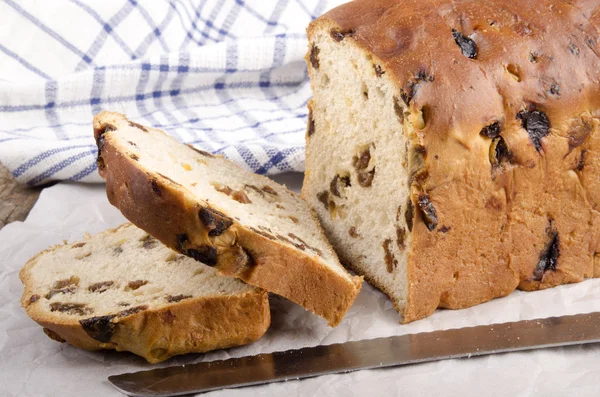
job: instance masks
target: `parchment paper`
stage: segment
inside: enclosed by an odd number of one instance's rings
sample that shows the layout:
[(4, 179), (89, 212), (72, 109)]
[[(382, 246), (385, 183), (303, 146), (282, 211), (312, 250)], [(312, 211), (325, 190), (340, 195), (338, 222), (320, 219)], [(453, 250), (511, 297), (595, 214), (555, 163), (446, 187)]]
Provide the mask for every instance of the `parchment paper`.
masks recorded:
[[(33, 254), (65, 239), (71, 241), (81, 238), (85, 232), (96, 233), (126, 221), (107, 201), (103, 185), (87, 186), (63, 183), (44, 190), (26, 221), (10, 224), (0, 231), (0, 396), (121, 396), (106, 380), (109, 375), (155, 367), (133, 354), (112, 352), (87, 352), (50, 340), (38, 325), (28, 318), (18, 302), (23, 289), (17, 275), (20, 268)], [(364, 371), (211, 393), (206, 396), (278, 396), (282, 395), (325, 396), (399, 395), (407, 396), (531, 396), (600, 395), (600, 345), (588, 345), (429, 363), (390, 369)], [(341, 324), (336, 328), (329, 328), (324, 321), (290, 302), (278, 297), (272, 297), (272, 324), (265, 337), (252, 345), (204, 354), (193, 354), (174, 358), (159, 365), (164, 366), (227, 358), (325, 344), (403, 334), (588, 312), (600, 310), (600, 280), (589, 280), (582, 283), (531, 293), (517, 291), (510, 296), (471, 308), (457, 311), (441, 310), (426, 319), (406, 325), (398, 324), (399, 317), (386, 297), (365, 283), (361, 293)], [(297, 191), (302, 176), (297, 174), (278, 177)]]

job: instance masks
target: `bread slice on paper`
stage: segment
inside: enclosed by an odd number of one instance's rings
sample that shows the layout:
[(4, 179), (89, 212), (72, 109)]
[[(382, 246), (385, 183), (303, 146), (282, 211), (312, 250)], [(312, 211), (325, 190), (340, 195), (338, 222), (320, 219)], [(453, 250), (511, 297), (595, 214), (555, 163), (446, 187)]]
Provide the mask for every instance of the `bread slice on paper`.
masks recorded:
[(222, 276), (214, 269), (169, 249), (145, 232), (131, 224), (126, 224), (75, 243), (55, 246), (36, 255), (21, 270), (20, 277), (24, 285), (22, 304), (29, 316), (43, 327), (49, 337), (60, 342), (66, 342), (86, 350), (112, 349), (132, 352), (155, 364), (177, 354), (207, 351), (246, 344), (258, 340), (266, 331), (270, 324), (270, 312), (267, 292), (231, 277)]
[(103, 111), (94, 118), (94, 132), (98, 148), (98, 164), (100, 175), (105, 179), (108, 199), (132, 222), (171, 248), (217, 269), (221, 274), (235, 276), (250, 284), (282, 296), (325, 318), (332, 327), (338, 324), (359, 293), (363, 278), (351, 276), (342, 266), (324, 235), (316, 217), (305, 201), (282, 186), (265, 177), (253, 174), (224, 159), (182, 144), (162, 131), (130, 121), (122, 114)]

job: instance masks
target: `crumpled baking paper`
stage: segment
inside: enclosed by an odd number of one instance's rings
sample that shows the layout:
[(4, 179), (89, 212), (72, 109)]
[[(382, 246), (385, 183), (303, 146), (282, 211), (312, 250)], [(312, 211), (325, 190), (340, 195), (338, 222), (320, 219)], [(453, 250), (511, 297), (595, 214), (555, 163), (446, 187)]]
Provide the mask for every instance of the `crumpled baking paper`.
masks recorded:
[[(521, 292), (471, 308), (457, 311), (441, 310), (426, 319), (405, 325), (399, 324), (399, 318), (386, 296), (365, 283), (361, 293), (341, 324), (335, 328), (328, 327), (325, 321), (282, 298), (272, 296), (272, 324), (266, 335), (259, 341), (251, 345), (203, 354), (193, 354), (177, 357), (155, 366), (132, 354), (113, 352), (89, 352), (52, 341), (42, 332), (42, 328), (27, 317), (19, 302), (23, 290), (17, 274), (21, 266), (36, 253), (64, 239), (74, 241), (81, 238), (85, 232), (96, 233), (125, 222), (123, 216), (107, 202), (103, 185), (88, 186), (62, 183), (44, 190), (26, 221), (9, 224), (0, 231), (0, 396), (121, 396), (106, 379), (110, 375), (165, 366), (215, 360), (304, 347), (404, 334), (596, 311), (600, 311), (600, 279), (531, 293)], [(266, 385), (212, 392), (205, 396), (278, 396), (282, 395), (323, 396), (401, 395), (406, 396), (529, 396), (600, 395), (600, 345), (584, 345), (443, 361), (387, 369), (362, 371)], [(288, 174), (276, 177), (298, 192), (301, 181), (301, 174)]]

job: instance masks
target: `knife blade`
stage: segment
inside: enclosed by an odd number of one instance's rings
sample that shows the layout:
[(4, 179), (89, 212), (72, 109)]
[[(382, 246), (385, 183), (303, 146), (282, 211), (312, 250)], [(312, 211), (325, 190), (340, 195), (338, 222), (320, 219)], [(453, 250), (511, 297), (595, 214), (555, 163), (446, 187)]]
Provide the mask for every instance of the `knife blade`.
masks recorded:
[(306, 348), (210, 362), (203, 362), (189, 365), (169, 367), (110, 376), (108, 380), (121, 392), (129, 396), (152, 397), (173, 396), (254, 385), (369, 369), (381, 368), (448, 359), (571, 345), (600, 342), (600, 312), (590, 313), (447, 330), (388, 337)]

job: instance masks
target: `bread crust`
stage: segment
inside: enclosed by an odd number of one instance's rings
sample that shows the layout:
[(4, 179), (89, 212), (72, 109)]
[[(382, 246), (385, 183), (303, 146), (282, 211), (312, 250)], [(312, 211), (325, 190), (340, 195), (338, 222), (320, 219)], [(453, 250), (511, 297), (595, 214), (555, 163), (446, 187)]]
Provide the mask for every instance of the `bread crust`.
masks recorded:
[[(144, 169), (134, 160), (122, 153), (113, 140), (110, 130), (129, 122), (125, 116), (117, 113), (104, 112), (97, 115), (94, 120), (94, 131), (99, 147), (101, 157), (99, 170), (100, 174), (106, 181), (107, 196), (112, 205), (120, 209), (126, 218), (174, 250), (193, 257), (190, 253), (207, 245), (216, 247), (215, 266), (221, 274), (237, 277), (250, 284), (282, 296), (301, 305), (312, 312), (326, 319), (330, 326), (338, 325), (360, 291), (363, 277), (343, 276), (329, 269), (320, 263), (317, 256), (304, 253), (249, 229), (232, 218), (226, 220), (232, 223), (216, 238), (209, 236), (209, 230), (200, 218), (199, 212), (205, 209), (215, 214), (227, 216), (209, 204), (199, 203), (192, 193), (176, 182)], [(318, 223), (315, 213), (313, 219)], [(323, 241), (327, 241), (323, 234)]]
[[(412, 114), (424, 112), (425, 125), (411, 137), (411, 144), (421, 144), (426, 150), (425, 165), (429, 179), (412, 187), (413, 203), (420, 192), (427, 192), (439, 218), (439, 230), (429, 231), (420, 212), (416, 212), (408, 261), (408, 303), (400, 309), (404, 323), (428, 316), (438, 307), (459, 309), (507, 295), (515, 289), (537, 290), (600, 276), (593, 262), (600, 248), (599, 198), (600, 160), (595, 153), (600, 145), (600, 97), (597, 86), (600, 80), (599, 35), (600, 7), (593, 2), (568, 2), (555, 0), (512, 2), (503, 0), (454, 2), (445, 0), (413, 1), (379, 0), (357, 0), (334, 9), (312, 23), (308, 29), (309, 43), (320, 32), (340, 32), (339, 44), (358, 46), (394, 81), (399, 97), (410, 90), (408, 109)], [(482, 136), (480, 131), (495, 122), (499, 122), (502, 136), (511, 153), (509, 165), (494, 169), (489, 156), (490, 139)], [(537, 141), (528, 132), (521, 115), (541, 111), (549, 120), (549, 133)], [(537, 269), (555, 234), (559, 236), (557, 265), (542, 272)], [(457, 40), (472, 40), (477, 46), (477, 55), (459, 46)], [(307, 178), (312, 170), (307, 162)], [(441, 225), (449, 229), (440, 233)]]
[[(32, 301), (31, 297), (35, 292), (35, 287), (32, 282), (30, 272), (39, 257), (55, 250), (64, 245), (57, 245), (39, 253), (28, 261), (20, 271), (19, 276), (24, 286), (21, 304), (31, 318), (43, 327), (50, 338), (58, 341), (62, 339), (71, 345), (87, 350), (113, 349), (119, 351), (129, 351), (142, 357), (151, 363), (158, 363), (176, 355), (190, 353), (201, 353), (217, 349), (243, 345), (256, 341), (262, 337), (270, 325), (270, 311), (267, 291), (256, 289), (234, 295), (217, 295), (192, 298), (165, 305), (159, 308), (142, 310), (130, 315), (112, 319), (111, 324), (112, 335), (108, 343), (92, 338), (79, 321), (91, 317), (53, 316), (39, 307), (39, 300)], [(121, 227), (104, 232), (115, 232)]]

